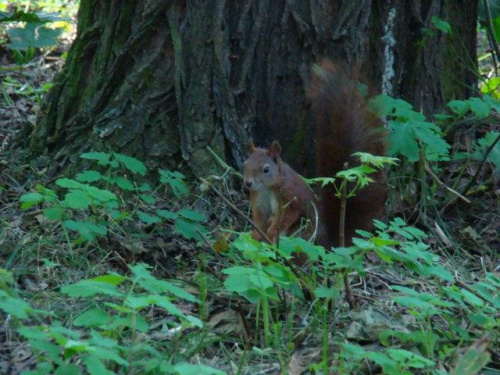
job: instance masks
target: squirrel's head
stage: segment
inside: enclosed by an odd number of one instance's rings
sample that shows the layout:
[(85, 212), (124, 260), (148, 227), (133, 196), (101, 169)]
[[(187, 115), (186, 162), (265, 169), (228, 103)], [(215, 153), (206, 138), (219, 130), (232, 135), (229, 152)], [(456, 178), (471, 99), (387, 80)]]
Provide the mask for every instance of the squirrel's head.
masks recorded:
[(244, 163), (244, 180), (245, 186), (251, 190), (260, 190), (268, 188), (279, 183), (280, 176), (279, 172), (281, 160), (280, 156), (281, 152), (281, 147), (278, 141), (274, 141), (268, 149), (264, 149), (255, 147), (253, 142), (251, 139), (248, 144), (248, 149), (250, 153), (249, 157)]

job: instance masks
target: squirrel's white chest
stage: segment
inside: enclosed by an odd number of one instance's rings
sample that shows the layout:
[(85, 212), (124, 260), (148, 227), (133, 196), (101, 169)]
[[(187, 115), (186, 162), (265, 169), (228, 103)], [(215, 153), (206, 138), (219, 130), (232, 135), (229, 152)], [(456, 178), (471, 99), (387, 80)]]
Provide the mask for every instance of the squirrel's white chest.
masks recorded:
[(264, 189), (259, 192), (257, 199), (257, 208), (264, 216), (269, 217), (274, 217), (278, 209), (278, 202), (274, 193), (271, 189)]

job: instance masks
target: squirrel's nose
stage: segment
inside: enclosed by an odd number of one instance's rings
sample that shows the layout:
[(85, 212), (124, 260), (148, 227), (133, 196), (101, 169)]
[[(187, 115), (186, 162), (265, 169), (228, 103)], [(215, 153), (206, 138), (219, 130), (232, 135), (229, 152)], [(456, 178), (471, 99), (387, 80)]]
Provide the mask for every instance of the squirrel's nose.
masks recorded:
[(250, 180), (245, 180), (245, 181), (244, 183), (246, 188), (251, 188), (252, 184), (252, 181)]

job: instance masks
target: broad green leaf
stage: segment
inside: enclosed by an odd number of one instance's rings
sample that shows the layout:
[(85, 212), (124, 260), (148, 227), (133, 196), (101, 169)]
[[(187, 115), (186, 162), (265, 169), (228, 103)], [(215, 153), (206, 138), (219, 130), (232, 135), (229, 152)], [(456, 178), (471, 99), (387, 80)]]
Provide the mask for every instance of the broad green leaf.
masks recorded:
[(86, 311), (75, 319), (73, 323), (76, 326), (92, 327), (101, 326), (107, 324), (110, 319), (108, 315), (104, 310), (98, 309), (91, 309)]
[(151, 195), (147, 194), (141, 194), (140, 197), (142, 201), (150, 205), (155, 205), (157, 201), (155, 197)]
[(35, 349), (42, 352), (47, 353), (48, 357), (54, 361), (58, 361), (60, 360), (60, 356), (62, 353), (62, 349), (58, 346), (48, 342), (39, 340), (34, 340), (34, 339), (29, 341), (30, 346)]
[(408, 158), (409, 161), (412, 162), (419, 160), (419, 148), (415, 138), (415, 133), (413, 128), (410, 123), (402, 123), (393, 121), (389, 121), (388, 126), (390, 130), (389, 137), (390, 148), (388, 152), (390, 156), (391, 155), (396, 155), (401, 154)]
[(157, 215), (168, 220), (172, 220), (177, 218), (178, 216), (178, 214), (170, 211), (164, 210), (156, 210)]
[(63, 222), (64, 227), (70, 230), (78, 232), (84, 240), (91, 241), (95, 239), (96, 235), (102, 236), (106, 234), (107, 230), (104, 228), (91, 222), (85, 221), (87, 222), (80, 222), (71, 220), (67, 220)]
[(29, 314), (32, 310), (31, 306), (26, 302), (23, 299), (11, 297), (7, 295), (0, 295), (0, 309), (4, 311), (5, 313), (13, 315), (18, 318), (23, 319), (27, 319)]
[(173, 194), (178, 198), (188, 196), (188, 190), (186, 185), (184, 181), (185, 176), (179, 172), (175, 171), (173, 172), (166, 170), (160, 170), (160, 182), (168, 184), (172, 190)]
[(460, 116), (465, 114), (466, 112), (470, 110), (470, 103), (467, 101), (458, 100), (455, 100), (451, 101), (447, 104), (450, 109), (454, 112)]
[(391, 348), (387, 350), (387, 354), (396, 361), (400, 363), (405, 363), (405, 365), (414, 368), (423, 368), (436, 365), (434, 364), (436, 363), (419, 355), (403, 349), (395, 349)]
[(110, 191), (97, 188), (92, 186), (88, 186), (85, 190), (91, 197), (101, 202), (108, 202), (114, 200), (118, 200), (115, 194)]
[(76, 375), (81, 374), (80, 368), (76, 364), (70, 363), (64, 363), (61, 365), (55, 370), (54, 375)]
[(395, 100), (391, 97), (387, 95), (378, 95), (369, 101), (368, 108), (370, 111), (376, 114), (381, 117), (385, 117), (393, 113), (395, 108)]
[(147, 169), (144, 163), (133, 157), (117, 153), (113, 153), (113, 157), (114, 156), (116, 160), (120, 161), (124, 166), (134, 174), (138, 173), (143, 176), (146, 174)]
[(98, 171), (92, 170), (88, 170), (78, 174), (77, 173), (76, 180), (83, 183), (88, 182), (95, 182), (100, 180), (104, 177)]
[(127, 361), (122, 358), (113, 350), (112, 350), (105, 348), (101, 347), (93, 353), (98, 357), (103, 360), (109, 360), (114, 362), (118, 364), (118, 365), (127, 366), (129, 365), (128, 361)]
[(82, 190), (77, 189), (73, 190), (66, 194), (64, 199), (62, 202), (63, 204), (72, 209), (87, 209), (91, 206), (92, 202), (91, 198), (87, 192)]
[(41, 340), (41, 341), (45, 340), (49, 338), (49, 333), (46, 332), (46, 327), (44, 326), (26, 326), (19, 328), (18, 331), (21, 335), (27, 339), (32, 340)]
[(14, 50), (21, 50), (25, 51), (31, 47), (40, 48), (54, 46), (58, 44), (58, 38), (63, 29), (59, 28), (53, 29), (46, 26), (42, 23), (26, 23), (24, 27), (15, 27), (7, 29), (11, 43), (7, 45)]
[(439, 17), (435, 16), (431, 16), (431, 22), (434, 28), (438, 29), (439, 30), (445, 34), (451, 34), (452, 30), (450, 23), (449, 23), (445, 21)]
[(36, 205), (44, 200), (42, 194), (38, 193), (28, 193), (22, 195), (19, 200), (21, 203), (21, 209), (25, 210), (31, 208), (31, 207)]
[(199, 233), (203, 234), (207, 233), (207, 229), (203, 226), (195, 222), (189, 220), (183, 219), (179, 217), (175, 221), (175, 228), (177, 232), (189, 240), (194, 239), (201, 240)]
[(90, 280), (82, 280), (75, 284), (68, 285), (61, 288), (61, 292), (68, 295), (72, 297), (89, 297), (101, 294), (110, 296), (119, 297), (123, 296), (123, 294), (116, 290), (115, 286), (107, 283)]
[[(109, 338), (102, 335), (98, 332), (92, 329), (90, 333), (91, 337), (89, 341), (94, 345), (97, 345), (101, 347), (105, 347), (110, 349), (115, 348), (119, 348), (118, 342), (114, 339)], [(106, 334), (106, 330), (104, 333)]]
[(159, 223), (161, 222), (161, 219), (157, 216), (150, 215), (146, 213), (139, 211), (138, 210), (137, 214), (140, 220), (145, 223), (149, 225)]
[(62, 208), (60, 207), (49, 207), (51, 208), (47, 208), (43, 209), (44, 216), (50, 220), (54, 220), (53, 221), (57, 220), (61, 220), (64, 212)]
[(96, 277), (90, 280), (111, 284), (110, 285), (116, 286), (120, 284), (124, 281), (127, 280), (127, 277), (115, 274), (106, 274), (108, 275), (104, 275)]
[(491, 109), (489, 105), (486, 102), (479, 98), (471, 98), (468, 100), (470, 104), (470, 108), (475, 115), (476, 115), (477, 119), (482, 119), (490, 115)]
[(161, 280), (157, 279), (151, 275), (147, 268), (144, 264), (138, 264), (130, 267), (130, 268), (135, 277), (132, 281), (141, 286), (146, 290), (151, 293), (157, 294), (160, 293), (171, 293), (177, 297), (181, 298), (194, 303), (199, 303), (199, 300), (189, 293), (180, 288), (165, 280)]
[(90, 375), (113, 375), (116, 373), (111, 371), (107, 370), (104, 364), (98, 356), (94, 354), (90, 354), (84, 357), (83, 356), (82, 361), (85, 365)]
[(110, 156), (111, 155), (103, 152), (91, 152), (89, 153), (85, 153), (80, 156), (81, 158), (91, 160), (96, 160), (98, 163), (98, 165), (105, 166), (111, 164)]
[(226, 375), (226, 372), (203, 365), (196, 364), (191, 364), (183, 362), (184, 363), (179, 363), (173, 366), (175, 374), (182, 375)]
[(483, 307), (485, 302), (474, 294), (465, 289), (461, 289), (461, 293), (468, 302), (475, 307)]
[(116, 185), (120, 188), (124, 190), (130, 191), (134, 191), (135, 189), (135, 187), (133, 183), (129, 180), (123, 177), (119, 176), (120, 177), (111, 178), (110, 181), (111, 183)]
[(197, 221), (201, 222), (202, 221), (207, 221), (206, 216), (194, 210), (193, 210), (185, 208), (178, 211), (177, 214), (183, 217), (193, 221)]
[[(478, 140), (473, 157), (476, 161), (483, 161), (486, 151), (486, 150), (490, 148), (500, 135), (500, 132), (496, 132), (492, 131), (487, 133), (484, 137)], [(494, 164), (498, 168), (500, 168), (500, 142), (497, 142), (495, 146), (491, 150), (486, 160)]]
[(337, 288), (336, 288), (319, 287), (314, 290), (314, 295), (318, 298), (323, 298), (327, 299), (336, 300), (339, 298), (339, 292)]
[[(481, 87), (481, 92), (485, 94), (489, 94), (494, 98), (500, 99), (500, 77), (493, 77), (491, 78), (486, 80)], [(490, 103), (490, 101), (485, 99), (486, 102)]]
[(61, 178), (63, 179), (59, 179), (54, 183), (59, 186), (64, 188), (73, 189), (85, 189), (89, 187), (89, 185), (81, 183), (75, 180), (66, 178)]
[(435, 308), (433, 305), (418, 298), (405, 296), (401, 296), (397, 297), (393, 297), (392, 300), (398, 304), (402, 306), (413, 308), (423, 309), (434, 310)]

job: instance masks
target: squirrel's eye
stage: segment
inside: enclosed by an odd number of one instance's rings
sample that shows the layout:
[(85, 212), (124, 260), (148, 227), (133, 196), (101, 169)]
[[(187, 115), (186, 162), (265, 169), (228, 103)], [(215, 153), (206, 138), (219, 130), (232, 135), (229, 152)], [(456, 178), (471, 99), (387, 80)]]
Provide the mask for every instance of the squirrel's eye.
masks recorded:
[(263, 169), (263, 173), (266, 174), (268, 174), (270, 171), (270, 167), (267, 165), (265, 165)]

